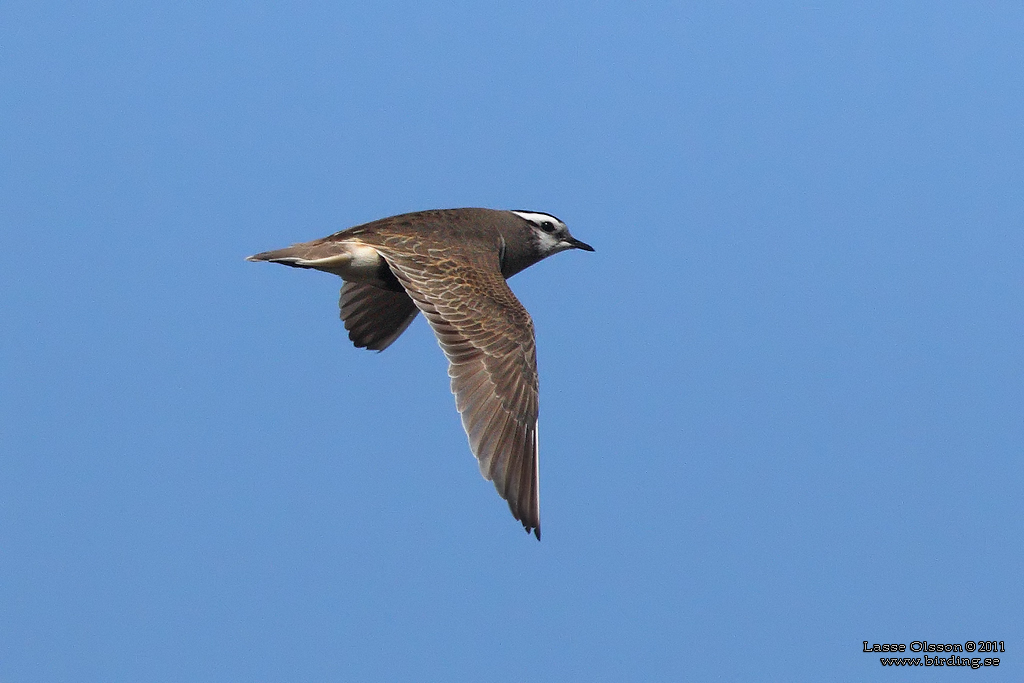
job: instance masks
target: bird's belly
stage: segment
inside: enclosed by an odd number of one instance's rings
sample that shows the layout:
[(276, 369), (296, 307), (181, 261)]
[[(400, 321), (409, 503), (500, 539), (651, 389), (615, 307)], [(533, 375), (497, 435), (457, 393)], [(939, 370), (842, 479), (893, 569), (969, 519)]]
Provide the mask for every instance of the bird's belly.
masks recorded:
[(363, 245), (353, 244), (347, 249), (349, 257), (344, 265), (335, 272), (348, 281), (364, 283), (378, 283), (380, 268), (387, 268), (386, 263), (375, 248)]

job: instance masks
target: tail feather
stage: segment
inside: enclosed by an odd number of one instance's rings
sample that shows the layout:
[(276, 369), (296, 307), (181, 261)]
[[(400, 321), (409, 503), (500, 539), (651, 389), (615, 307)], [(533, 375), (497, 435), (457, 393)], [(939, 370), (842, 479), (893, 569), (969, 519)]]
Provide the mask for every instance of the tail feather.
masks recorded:
[(345, 268), (353, 261), (353, 253), (349, 248), (319, 242), (296, 244), (286, 248), (259, 253), (245, 258), (251, 262), (270, 262), (295, 267), (317, 269), (341, 274), (340, 270)]
[(286, 248), (264, 252), (249, 256), (245, 260), (251, 262), (262, 262), (260, 261), (279, 263), (298, 267), (302, 267), (302, 262), (307, 260), (296, 251), (298, 251), (294, 246)]

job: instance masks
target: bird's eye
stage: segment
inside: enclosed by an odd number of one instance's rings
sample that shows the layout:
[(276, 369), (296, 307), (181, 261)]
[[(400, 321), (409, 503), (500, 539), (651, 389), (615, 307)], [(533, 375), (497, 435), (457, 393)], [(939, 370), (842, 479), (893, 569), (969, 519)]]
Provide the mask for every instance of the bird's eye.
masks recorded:
[(554, 232), (555, 228), (551, 221), (543, 221), (540, 225), (541, 229), (548, 233)]

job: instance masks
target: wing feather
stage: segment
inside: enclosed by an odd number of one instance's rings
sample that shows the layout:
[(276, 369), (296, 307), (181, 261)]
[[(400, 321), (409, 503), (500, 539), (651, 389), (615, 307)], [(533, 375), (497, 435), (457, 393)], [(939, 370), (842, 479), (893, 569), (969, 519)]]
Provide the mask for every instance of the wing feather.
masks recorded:
[(424, 313), (449, 361), (451, 385), (473, 455), (478, 459), (482, 475), (493, 482), (499, 494), (507, 501), (513, 516), (540, 538), (537, 423), (538, 417), (538, 384), (534, 330), (530, 316), (508, 287), (496, 264), (486, 264), (443, 250), (431, 249), (421, 252), (376, 246), (416, 307)]
[(392, 291), (371, 285), (346, 281), (342, 288), (339, 301), (340, 315), (351, 340), (356, 347), (382, 351), (397, 339), (411, 323), (418, 313), (418, 309), (410, 297), (403, 291)]

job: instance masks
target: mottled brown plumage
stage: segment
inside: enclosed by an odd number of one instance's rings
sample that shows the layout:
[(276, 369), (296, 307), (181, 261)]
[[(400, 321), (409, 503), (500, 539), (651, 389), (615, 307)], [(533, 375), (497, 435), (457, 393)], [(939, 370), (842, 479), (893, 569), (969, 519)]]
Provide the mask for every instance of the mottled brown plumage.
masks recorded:
[(345, 230), (322, 239), (252, 256), (248, 260), (276, 262), (295, 267), (320, 269), (345, 278), (340, 297), (341, 316), (355, 346), (382, 351), (406, 329), (419, 310), (424, 313), (448, 359), (451, 385), (469, 442), (484, 477), (491, 480), (517, 520), (540, 539), (538, 448), (538, 382), (533, 321), (508, 287), (505, 279), (551, 254), (571, 248), (594, 250), (571, 236), (561, 221), (547, 214), (479, 209), (451, 209), (419, 212), (387, 218)]

